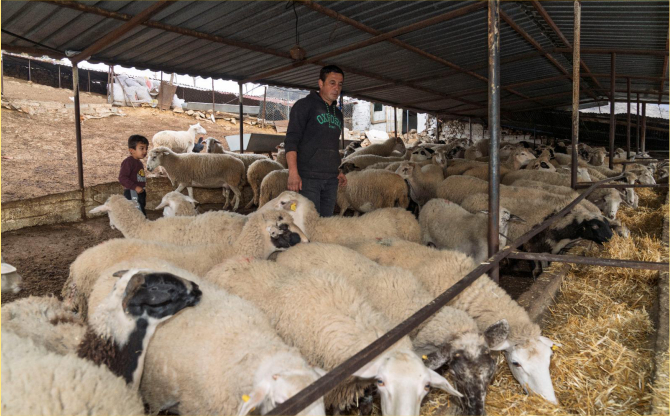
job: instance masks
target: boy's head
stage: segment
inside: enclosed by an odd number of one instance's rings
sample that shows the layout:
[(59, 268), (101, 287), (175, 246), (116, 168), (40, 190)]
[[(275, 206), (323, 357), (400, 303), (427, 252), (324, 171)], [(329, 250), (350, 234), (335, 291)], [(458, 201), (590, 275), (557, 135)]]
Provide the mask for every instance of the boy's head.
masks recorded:
[(147, 138), (143, 136), (139, 135), (131, 135), (128, 140), (128, 145), (129, 151), (132, 157), (136, 159), (142, 159), (146, 157), (148, 149), (149, 143)]

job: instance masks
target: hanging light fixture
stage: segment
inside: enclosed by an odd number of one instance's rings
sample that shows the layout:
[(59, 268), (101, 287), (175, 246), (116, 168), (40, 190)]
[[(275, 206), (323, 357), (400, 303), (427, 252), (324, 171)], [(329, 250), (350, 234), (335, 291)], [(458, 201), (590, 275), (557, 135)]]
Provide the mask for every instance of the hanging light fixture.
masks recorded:
[(299, 44), (298, 19), (298, 15), (295, 6), (295, 1), (289, 1), (286, 6), (286, 10), (287, 9), (292, 6), (295, 16), (295, 28), (296, 44), (290, 49), (289, 53), (292, 58), (297, 61), (304, 60), (306, 56), (306, 52)]

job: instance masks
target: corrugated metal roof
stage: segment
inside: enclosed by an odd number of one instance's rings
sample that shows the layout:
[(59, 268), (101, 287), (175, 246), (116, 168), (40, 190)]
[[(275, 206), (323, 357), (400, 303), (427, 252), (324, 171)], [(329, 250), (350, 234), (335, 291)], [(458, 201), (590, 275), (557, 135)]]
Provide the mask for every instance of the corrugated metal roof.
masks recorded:
[[(369, 39), (378, 33), (386, 33), (470, 6), (476, 2), (447, 2), (429, 1), (395, 2), (340, 1), (315, 3), (369, 27), (369, 33), (301, 4), (283, 2), (219, 2), (177, 1), (151, 17), (149, 21), (253, 45), (250, 49), (165, 30), (149, 25), (140, 25), (127, 32), (119, 40), (94, 54), (91, 61), (210, 77), (240, 80), (293, 63), (286, 53), (296, 44), (295, 17), (297, 12), (300, 44), (312, 57)], [(485, 116), (487, 103), (486, 81), (471, 75), (487, 78), (487, 11), (484, 7), (470, 13), (397, 36), (397, 40), (472, 72), (465, 74), (387, 40), (321, 60), (342, 66), (346, 72), (345, 91), (356, 97), (432, 112), (446, 111)], [(134, 16), (151, 6), (153, 1), (85, 1), (76, 4), (95, 9), (77, 9), (62, 3), (19, 1), (2, 1), (2, 48), (36, 48), (33, 43), (14, 37), (11, 33), (60, 51), (71, 50), (80, 51), (123, 24), (125, 20), (107, 16), (106, 11)], [(582, 48), (666, 50), (668, 37), (668, 2), (582, 2)], [(553, 77), (564, 74), (519, 33), (501, 19), (501, 86)], [(568, 72), (572, 72), (571, 53), (558, 53), (552, 50), (567, 47), (529, 2), (502, 2), (501, 11)], [(566, 77), (502, 90), (502, 109), (512, 111), (567, 104), (571, 101), (571, 80)], [(619, 55), (616, 64), (617, 73), (639, 77), (631, 80), (633, 91), (642, 91), (641, 99), (657, 100), (667, 56)], [(260, 82), (306, 89), (315, 87), (320, 65), (308, 64), (264, 78)], [(542, 5), (570, 43), (573, 36), (573, 2), (541, 1)], [(593, 73), (606, 75), (610, 72), (610, 55), (583, 53), (582, 58)], [(598, 76), (602, 92), (590, 78), (582, 78), (584, 99), (590, 95), (602, 98), (608, 94), (610, 79), (605, 76)], [(617, 79), (617, 98), (625, 98), (625, 79)], [(667, 94), (662, 96), (662, 103), (668, 103)], [(365, 90), (389, 84), (384, 88)], [(267, 48), (263, 52), (252, 47)]]

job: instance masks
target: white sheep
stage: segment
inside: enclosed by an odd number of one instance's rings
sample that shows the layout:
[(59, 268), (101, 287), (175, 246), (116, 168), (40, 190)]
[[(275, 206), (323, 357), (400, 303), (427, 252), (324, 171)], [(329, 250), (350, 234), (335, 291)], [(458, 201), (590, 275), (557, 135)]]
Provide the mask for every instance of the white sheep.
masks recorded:
[(133, 239), (112, 239), (86, 250), (77, 257), (70, 267), (69, 276), (61, 291), (63, 299), (83, 316), (87, 314), (87, 299), (96, 280), (102, 271), (122, 261), (139, 258), (155, 258), (167, 261), (196, 275), (203, 275), (217, 264), (234, 255), (240, 255), (252, 258), (267, 258), (275, 251), (285, 249), (300, 242), (308, 241), (300, 229), (296, 227), (291, 217), (285, 211), (269, 210), (251, 215), (240, 234), (233, 244), (212, 244), (193, 246), (178, 246), (170, 244)]
[(268, 202), (278, 196), (287, 189), (288, 175), (288, 169), (283, 169), (270, 172), (265, 176), (261, 182), (258, 205), (259, 209), (265, 205)]
[[(363, 295), (343, 278), (322, 270), (316, 270), (309, 273), (300, 273), (272, 262), (252, 260), (232, 259), (212, 270), (205, 279), (220, 285), (227, 290), (248, 300), (266, 313), (280, 336), (288, 343), (297, 347), (310, 364), (331, 370), (390, 330), (392, 326), (384, 316), (373, 308)], [(462, 396), (443, 377), (426, 367), (412, 349), (412, 344), (408, 337), (403, 337), (400, 341), (353, 374), (354, 378), (342, 383), (325, 396), (326, 407), (333, 406), (340, 409), (354, 402), (364, 387), (376, 382), (381, 398), (382, 414), (387, 415), (418, 415), (421, 401), (431, 387), (437, 387), (457, 396)]]
[[(94, 307), (85, 333), (76, 350), (61, 355), (42, 347), (34, 337), (24, 338), (3, 327), (2, 376), (6, 389), (2, 397), (2, 412), (9, 414), (143, 414), (143, 405), (137, 393), (143, 372), (147, 346), (157, 327), (182, 309), (195, 305), (199, 302), (201, 293), (196, 284), (167, 273), (155, 273), (149, 270), (130, 269), (107, 273), (112, 278), (112, 284), (103, 294), (101, 302)], [(59, 331), (58, 325), (53, 323), (51, 331)], [(41, 327), (45, 328), (48, 324), (44, 321)]]
[(384, 208), (375, 210), (358, 217), (320, 217), (312, 201), (294, 191), (285, 191), (262, 209), (283, 209), (292, 216), (295, 223), (306, 235), (312, 241), (336, 244), (344, 244), (353, 242), (386, 237), (396, 237), (416, 242), (420, 241), (420, 227), (415, 217), (405, 209), (399, 208)]
[[(539, 326), (531, 321), (526, 311), (520, 306), (499, 286), (486, 275), (482, 275), (457, 296), (449, 305), (466, 312), (475, 319), (482, 332), (504, 318), (509, 324), (509, 332), (507, 337), (499, 340), (498, 345), (490, 345), (491, 350), (503, 350), (511, 372), (523, 388), (539, 394), (552, 403), (557, 403), (549, 371), (550, 359), (554, 342), (542, 336)], [(383, 265), (400, 267), (409, 270), (426, 288), (432, 296), (438, 296), (476, 267), (472, 260), (462, 253), (447, 250), (439, 251), (419, 244), (392, 239), (353, 244), (352, 248), (369, 258)]]
[(337, 198), (337, 203), (340, 209), (340, 216), (343, 216), (347, 209), (351, 208), (358, 212), (369, 212), (381, 208), (396, 207), (407, 208), (409, 202), (408, 187), (404, 179), (397, 174), (383, 170), (366, 170), (347, 173), (347, 185), (338, 187)]
[(245, 153), (241, 154), (237, 152), (226, 151), (221, 143), (217, 140), (211, 137), (209, 137), (205, 142), (207, 149), (206, 153), (225, 154), (235, 157), (239, 159), (243, 162), (245, 167), (245, 171), (247, 171), (252, 163), (259, 160), (269, 159), (267, 156), (260, 154)]
[(163, 217), (186, 216), (194, 216), (198, 214), (195, 206), (198, 202), (189, 196), (184, 195), (179, 192), (172, 191), (165, 194), (161, 200), (160, 204), (156, 208), (156, 210), (163, 208)]
[[(175, 267), (168, 262), (152, 259), (135, 259), (127, 265), (166, 272), (196, 282), (203, 293), (202, 299), (196, 308), (186, 309), (158, 329), (148, 347), (140, 391), (152, 414), (167, 410), (181, 414), (248, 414), (255, 406), (264, 414), (316, 380), (324, 372), (309, 366), (296, 349), (288, 346), (278, 337), (263, 313), (248, 302), (221, 289), (184, 270)], [(89, 299), (91, 309), (95, 308), (101, 297), (114, 283), (113, 279), (103, 277), (97, 281)], [(323, 400), (318, 400), (300, 414), (325, 415)], [(116, 267), (128, 267), (122, 263)]]
[(22, 276), (18, 273), (16, 268), (8, 263), (5, 263), (4, 258), (1, 261), (1, 289), (2, 293), (17, 293), (21, 291)]
[(173, 131), (169, 130), (161, 131), (155, 134), (152, 139), (152, 147), (166, 147), (177, 153), (187, 153), (192, 152), (195, 142), (196, 134), (206, 134), (206, 130), (198, 124), (191, 125), (187, 131)]
[[(489, 182), (472, 176), (457, 175), (455, 174), (446, 178), (437, 186), (436, 193), (436, 197), (448, 200), (459, 204), (470, 195), (476, 193), (484, 193), (488, 192)], [(504, 185), (500, 185), (500, 189), (504, 187)]]
[[(277, 256), (277, 263), (307, 274), (319, 268), (338, 274), (356, 287), (376, 309), (384, 313), (393, 325), (397, 325), (434, 300), (409, 271), (394, 267), (382, 266), (352, 250), (338, 245), (315, 243), (296, 246)], [(445, 306), (408, 335), (418, 356), (426, 356), (426, 365), (433, 370), (445, 365), (449, 368), (457, 389), (469, 399), (463, 400), (464, 414), (484, 414), (484, 405), (487, 387), (495, 369), (495, 364), (490, 355), (485, 337), (480, 336), (476, 322), (463, 311)], [(495, 345), (493, 338), (500, 335), (500, 328), (507, 324), (502, 322), (486, 330), (486, 339)]]
[[(470, 213), (460, 206), (445, 199), (432, 199), (422, 209), (419, 216), (419, 221), (422, 232), (422, 244), (433, 245), (439, 249), (457, 250), (469, 255), (476, 263), (480, 263), (489, 258), (488, 251), (488, 213)], [(510, 221), (524, 221), (517, 216), (510, 213), (510, 211), (501, 206), (499, 212), (499, 243), (502, 248), (507, 244), (507, 238)]]
[(380, 162), (392, 162), (408, 160), (411, 154), (408, 150), (405, 156), (391, 157), (386, 157), (374, 155), (369, 155), (351, 156), (342, 162), (339, 168), (345, 174), (352, 171), (361, 170)]
[(357, 148), (355, 152), (346, 157), (348, 158), (355, 157), (363, 155), (375, 155), (385, 157), (391, 156), (394, 150), (404, 153), (405, 149), (405, 145), (401, 138), (396, 138), (392, 137), (380, 143), (371, 144), (370, 146)]
[(262, 182), (265, 177), (271, 172), (284, 169), (281, 164), (265, 157), (264, 159), (255, 161), (251, 164), (247, 170), (247, 181), (252, 189), (253, 193), (253, 198), (245, 207), (245, 209), (249, 209), (254, 205), (259, 206)]
[(411, 162), (402, 162), (397, 169), (395, 173), (405, 180), (409, 186), (411, 199), (421, 207), (431, 199), (437, 197), (437, 188), (444, 179), (442, 168), (434, 164), (428, 164), (424, 166)]
[(196, 216), (164, 217), (153, 221), (149, 220), (134, 206), (133, 202), (120, 195), (111, 195), (104, 204), (91, 210), (90, 214), (105, 213), (109, 215), (110, 225), (123, 233), (124, 237), (185, 246), (204, 244), (233, 244), (240, 234), (249, 217), (237, 213), (222, 211), (212, 211)]
[(151, 150), (147, 161), (147, 170), (151, 172), (159, 166), (164, 166), (173, 185), (178, 184), (176, 192), (180, 192), (187, 186), (189, 197), (193, 198), (192, 186), (207, 188), (223, 188), (223, 194), (225, 198), (224, 209), (230, 204), (229, 191), (233, 191), (234, 211), (238, 208), (241, 198), (241, 187), (245, 177), (244, 163), (233, 156), (218, 154), (178, 154), (165, 147), (159, 147)]

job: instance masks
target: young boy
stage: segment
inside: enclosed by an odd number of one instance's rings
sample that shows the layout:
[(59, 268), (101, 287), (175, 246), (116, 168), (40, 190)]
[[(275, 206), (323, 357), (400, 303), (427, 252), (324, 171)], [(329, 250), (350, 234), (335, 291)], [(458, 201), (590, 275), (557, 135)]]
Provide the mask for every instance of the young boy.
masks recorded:
[(146, 200), (146, 194), (145, 190), (146, 182), (144, 167), (141, 159), (146, 158), (149, 143), (146, 137), (139, 135), (131, 135), (128, 140), (128, 146), (130, 155), (122, 162), (118, 180), (124, 187), (124, 196), (128, 199), (137, 201), (142, 212), (146, 216), (145, 208)]

